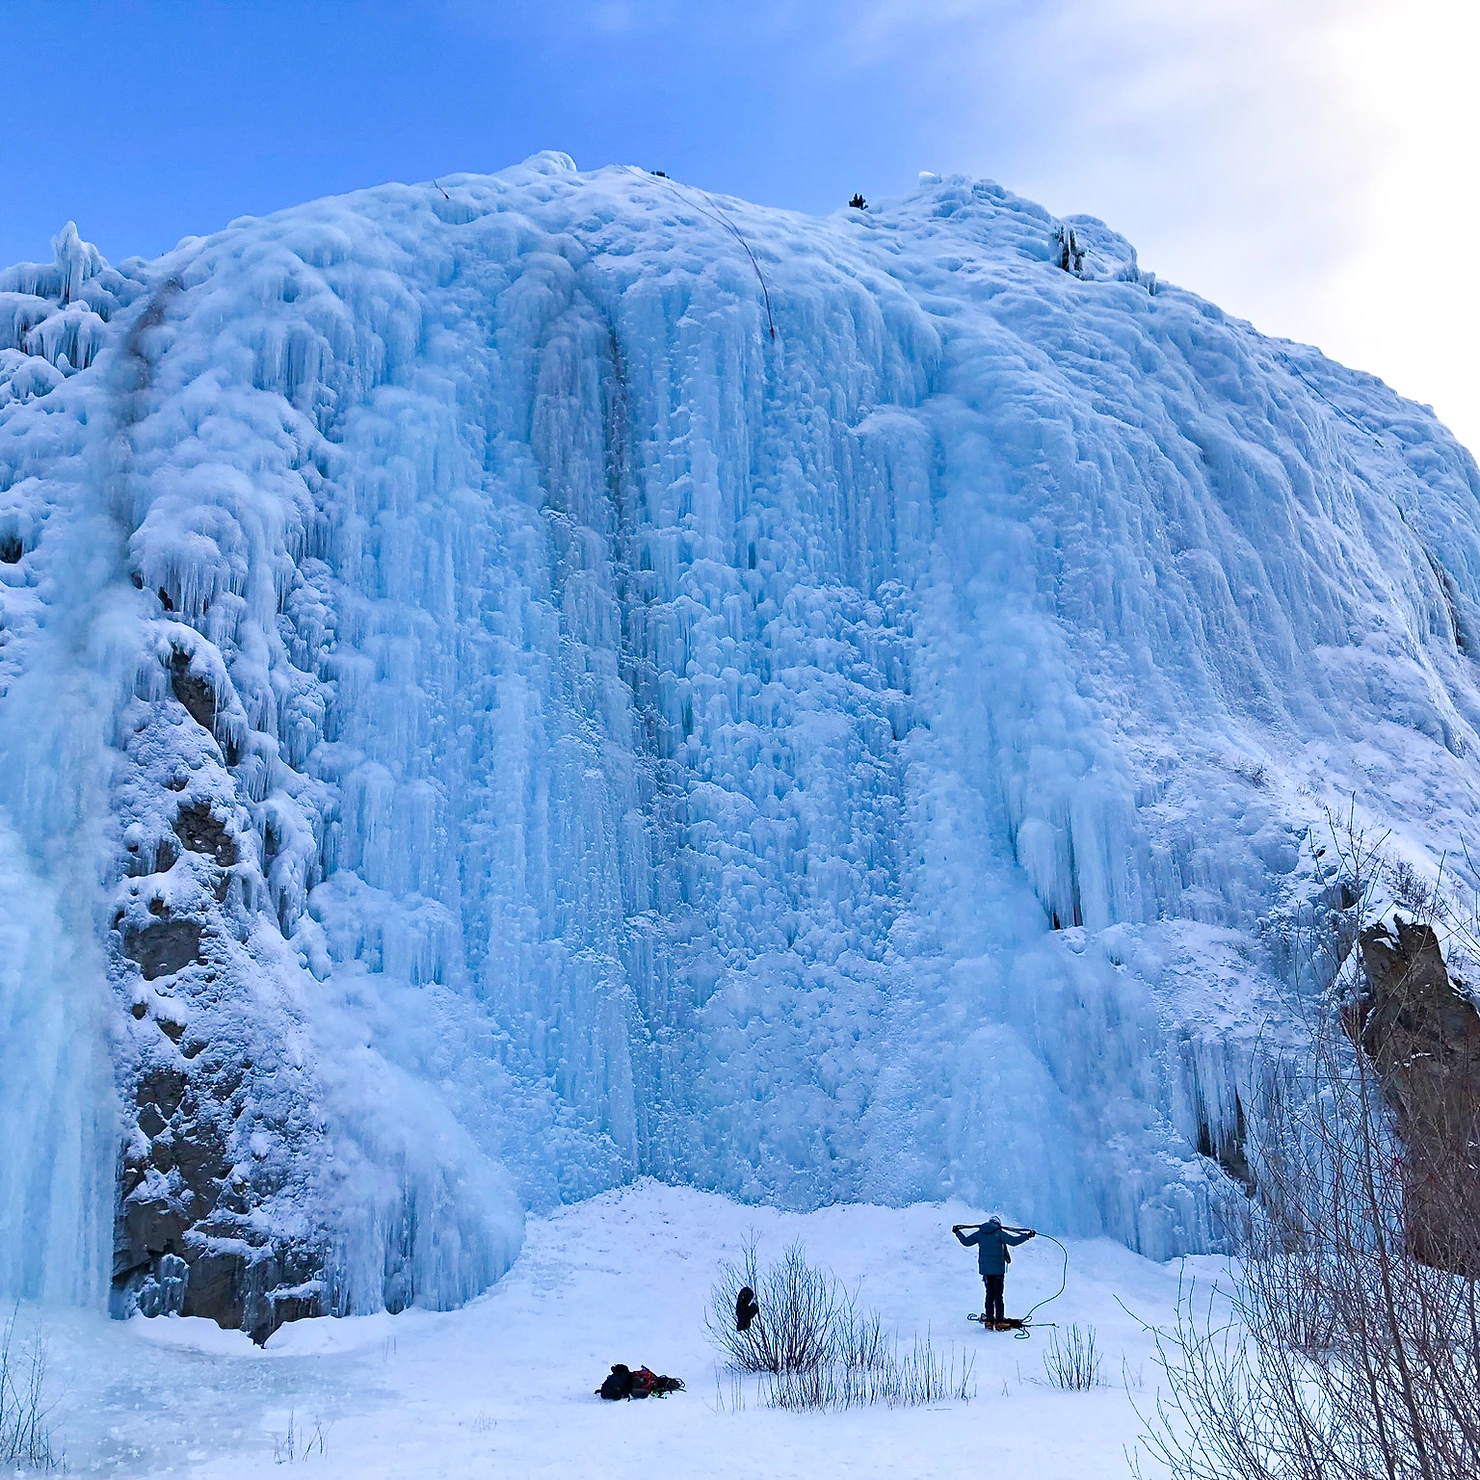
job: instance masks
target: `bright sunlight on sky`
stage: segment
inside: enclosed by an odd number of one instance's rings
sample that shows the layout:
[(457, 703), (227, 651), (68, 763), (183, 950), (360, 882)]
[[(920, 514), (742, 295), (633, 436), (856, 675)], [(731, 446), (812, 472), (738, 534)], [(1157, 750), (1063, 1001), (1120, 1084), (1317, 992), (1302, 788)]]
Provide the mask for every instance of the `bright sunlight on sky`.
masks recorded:
[(921, 169), (989, 176), (1057, 212), (1097, 214), (1135, 243), (1144, 265), (1276, 334), (1308, 341), (1433, 406), (1471, 446), (1480, 448), (1480, 311), (1470, 277), (1476, 218), (1470, 90), (1480, 63), (1479, 0), (588, 0), (0, 0), (0, 26), (12, 96), (0, 142), (0, 263), (49, 255), (49, 238), (69, 217), (112, 258), (160, 253), (180, 236), (357, 186), (505, 167), (541, 147), (569, 150), (582, 168), (629, 161), (760, 202), (814, 212), (834, 211), (857, 189), (874, 198), (907, 193)]

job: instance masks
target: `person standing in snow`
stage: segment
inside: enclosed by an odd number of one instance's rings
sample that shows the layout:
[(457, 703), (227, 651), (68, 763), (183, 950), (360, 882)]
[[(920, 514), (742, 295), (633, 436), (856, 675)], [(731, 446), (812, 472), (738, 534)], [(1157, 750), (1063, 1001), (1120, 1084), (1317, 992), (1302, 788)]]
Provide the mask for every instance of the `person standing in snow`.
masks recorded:
[(952, 1231), (963, 1246), (977, 1246), (979, 1270), (985, 1285), (985, 1307), (982, 1320), (989, 1325), (1004, 1322), (1004, 1289), (1006, 1266), (1010, 1259), (1007, 1248), (1019, 1245), (1036, 1236), (1036, 1229), (1007, 1229), (995, 1215), (982, 1225), (954, 1225)]

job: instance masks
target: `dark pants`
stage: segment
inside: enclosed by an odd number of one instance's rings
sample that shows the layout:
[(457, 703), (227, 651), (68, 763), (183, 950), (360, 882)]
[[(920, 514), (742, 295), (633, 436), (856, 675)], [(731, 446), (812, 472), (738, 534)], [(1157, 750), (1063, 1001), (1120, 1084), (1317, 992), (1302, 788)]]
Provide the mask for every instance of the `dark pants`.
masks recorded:
[(1004, 1321), (1004, 1289), (1005, 1275), (984, 1275), (985, 1295), (985, 1305), (984, 1314), (986, 1321)]

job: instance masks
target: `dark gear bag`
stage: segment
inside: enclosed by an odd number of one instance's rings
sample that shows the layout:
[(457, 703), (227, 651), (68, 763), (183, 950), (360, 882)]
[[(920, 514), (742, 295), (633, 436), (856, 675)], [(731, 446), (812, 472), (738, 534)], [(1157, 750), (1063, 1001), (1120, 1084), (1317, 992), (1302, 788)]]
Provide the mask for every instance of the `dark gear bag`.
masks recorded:
[(663, 1397), (673, 1392), (685, 1390), (682, 1380), (668, 1376), (655, 1373), (644, 1366), (632, 1373), (632, 1398), (636, 1399), (654, 1396)]
[(745, 1333), (759, 1312), (760, 1308), (754, 1290), (746, 1285), (739, 1292), (736, 1299), (735, 1316), (737, 1332)]
[(618, 1363), (613, 1365), (610, 1373), (597, 1391), (600, 1397), (607, 1400), (617, 1400), (633, 1397), (633, 1375), (627, 1365)]
[(610, 1400), (633, 1399), (645, 1399), (651, 1396), (663, 1397), (670, 1393), (686, 1390), (682, 1380), (653, 1372), (644, 1366), (634, 1371), (621, 1363), (613, 1365), (611, 1372), (597, 1392), (601, 1398)]

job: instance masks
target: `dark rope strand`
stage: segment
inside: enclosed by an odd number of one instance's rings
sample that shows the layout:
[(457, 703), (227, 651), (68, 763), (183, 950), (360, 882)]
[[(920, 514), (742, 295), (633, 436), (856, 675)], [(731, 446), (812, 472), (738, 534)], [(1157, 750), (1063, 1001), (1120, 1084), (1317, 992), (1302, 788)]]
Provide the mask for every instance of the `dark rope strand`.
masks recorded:
[[(749, 244), (734, 223), (716, 207), (709, 209), (693, 199), (673, 180), (666, 175), (645, 177), (660, 179), (683, 200), (704, 215), (727, 228), (746, 252), (762, 289), (771, 340), (777, 338), (769, 289), (757, 259)], [(642, 173), (632, 166), (634, 173)]]
[(1033, 1315), (1038, 1309), (1060, 1297), (1066, 1289), (1068, 1260), (1067, 1251), (1063, 1244), (1053, 1236), (1041, 1234), (1037, 1236), (1046, 1238), (1060, 1249), (1063, 1260), (1060, 1287), (1055, 1293), (1034, 1305), (1023, 1318), (1023, 1330), (1022, 1335), (1026, 1336)]

